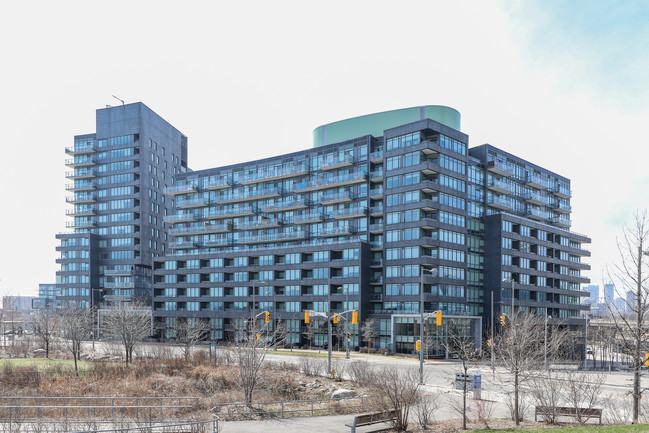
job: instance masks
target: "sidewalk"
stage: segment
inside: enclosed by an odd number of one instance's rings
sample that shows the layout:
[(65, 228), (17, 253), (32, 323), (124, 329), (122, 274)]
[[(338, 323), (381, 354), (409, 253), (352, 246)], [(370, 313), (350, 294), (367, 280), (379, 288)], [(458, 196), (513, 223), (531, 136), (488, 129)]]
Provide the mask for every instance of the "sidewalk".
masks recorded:
[(249, 433), (270, 432), (293, 433), (307, 433), (311, 432), (326, 433), (338, 433), (350, 430), (344, 425), (353, 423), (354, 413), (347, 415), (340, 415), (313, 417), (297, 418), (276, 419), (245, 421), (224, 421), (221, 425), (222, 432), (227, 433)]

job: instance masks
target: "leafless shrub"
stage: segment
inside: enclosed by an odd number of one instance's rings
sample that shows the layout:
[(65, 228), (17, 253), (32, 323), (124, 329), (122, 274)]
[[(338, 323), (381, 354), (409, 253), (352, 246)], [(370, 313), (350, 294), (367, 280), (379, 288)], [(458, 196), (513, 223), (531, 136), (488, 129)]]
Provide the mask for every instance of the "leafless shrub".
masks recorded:
[(382, 395), (384, 398), (381, 402), (382, 409), (387, 412), (393, 410), (397, 411), (397, 418), (392, 427), (397, 431), (406, 431), (408, 426), (408, 418), (410, 409), (417, 400), (417, 395), (419, 379), (419, 371), (416, 369), (393, 366), (388, 366), (374, 370), (367, 384), (375, 395)]
[(528, 414), (533, 402), (529, 395), (525, 392), (519, 391), (518, 398), (518, 404), (517, 406), (514, 393), (510, 392), (506, 393), (506, 397), (505, 402), (509, 410), (512, 421), (516, 421), (516, 412), (515, 410), (518, 405), (518, 420), (520, 421), (524, 420), (527, 414)]
[(133, 354), (135, 349), (143, 340), (151, 335), (151, 318), (150, 307), (139, 301), (129, 303), (120, 303), (104, 310), (102, 314), (102, 321), (107, 335), (120, 341), (124, 350), (125, 359), (125, 363), (128, 364), (133, 361)]
[(299, 359), (299, 368), (302, 373), (306, 376), (321, 376), (325, 374), (327, 365), (324, 359), (307, 356), (304, 356)]
[(531, 396), (535, 404), (539, 408), (546, 423), (555, 424), (558, 420), (558, 407), (561, 406), (563, 392), (565, 387), (563, 374), (559, 372), (546, 371), (533, 378), (530, 383), (531, 387)]
[(414, 409), (416, 418), (419, 425), (423, 430), (428, 430), (428, 425), (434, 421), (434, 414), (439, 408), (439, 394), (426, 394), (420, 390), (417, 394), (416, 402), (413, 408)]
[(490, 430), (491, 428), (489, 424), (493, 418), (494, 413), (495, 409), (494, 401), (479, 399), (481, 400), (474, 400), (473, 404), (474, 410), (477, 420), (483, 424), (486, 429)]
[(603, 383), (605, 379), (604, 374), (592, 374), (574, 371), (567, 371), (565, 374), (567, 380), (565, 382), (565, 397), (567, 402), (570, 406), (578, 409), (576, 413), (576, 419), (580, 424), (584, 424), (589, 418), (585, 415), (592, 409), (596, 407), (600, 402), (600, 395)]
[(358, 361), (352, 361), (348, 366), (347, 370), (349, 377), (349, 379), (358, 384), (363, 385), (368, 383), (369, 379), (373, 373), (373, 368), (367, 360), (360, 360)]
[(618, 394), (608, 394), (608, 396), (603, 399), (603, 405), (605, 409), (603, 412), (604, 416), (604, 420), (607, 424), (620, 425), (624, 425), (631, 419), (633, 407), (633, 402), (631, 397), (627, 395), (622, 397)]

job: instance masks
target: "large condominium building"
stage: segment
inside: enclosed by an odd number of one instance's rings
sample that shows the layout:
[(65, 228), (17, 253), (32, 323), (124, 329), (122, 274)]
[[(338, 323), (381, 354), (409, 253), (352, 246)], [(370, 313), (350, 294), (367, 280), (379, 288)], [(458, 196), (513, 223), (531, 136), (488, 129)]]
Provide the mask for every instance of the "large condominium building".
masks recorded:
[(65, 199), (72, 207), (66, 212), (71, 218), (67, 225), (71, 232), (57, 235), (60, 269), (57, 273), (58, 299), (63, 307), (78, 306), (87, 308), (101, 301), (128, 301), (135, 298), (151, 300), (153, 257), (166, 253), (167, 237), (163, 223), (163, 216), (172, 209), (171, 202), (163, 193), (165, 187), (174, 183), (174, 177), (187, 170), (187, 138), (141, 102), (96, 110), (96, 133), (75, 136), (73, 145), (64, 150), (71, 157), (65, 161), (70, 170), (65, 175), (71, 181), (66, 188), (72, 194)]
[[(424, 312), (442, 310), (445, 324), (451, 319), (471, 327), (477, 337), (493, 307), (496, 314), (516, 308), (576, 323), (582, 308), (578, 298), (589, 295), (579, 290), (579, 284), (589, 282), (579, 272), (589, 267), (580, 260), (590, 253), (580, 247), (590, 239), (570, 231), (570, 180), (487, 144), (468, 150), (468, 136), (460, 131), (460, 114), (450, 107), (424, 106), (363, 116), (322, 126), (315, 130), (313, 149), (222, 167), (180, 174), (165, 192), (174, 209), (164, 218), (171, 238), (167, 255), (154, 258), (154, 319), (161, 336), (172, 339), (177, 320), (204, 320), (209, 322), (212, 341), (233, 340), (252, 314), (268, 310), (272, 316), (271, 329), (279, 320), (287, 327), (289, 343), (325, 344), (326, 330), (318, 329), (312, 338), (302, 325), (304, 311), (330, 312), (359, 310), (362, 323), (373, 318), (377, 335), (372, 344), (401, 352), (412, 352), (417, 339), (422, 287)], [(430, 355), (441, 355), (445, 326), (426, 328), (432, 334), (427, 349)], [(349, 325), (353, 347), (361, 344), (359, 325)]]

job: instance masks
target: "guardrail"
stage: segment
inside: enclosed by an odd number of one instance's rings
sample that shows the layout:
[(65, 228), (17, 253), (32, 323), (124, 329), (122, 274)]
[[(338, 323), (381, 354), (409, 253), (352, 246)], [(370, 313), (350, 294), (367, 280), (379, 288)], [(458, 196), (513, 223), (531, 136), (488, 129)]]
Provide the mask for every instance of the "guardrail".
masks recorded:
[(27, 420), (60, 419), (97, 418), (131, 417), (136, 419), (143, 418), (164, 420), (166, 415), (168, 419), (173, 415), (181, 415), (199, 409), (199, 399), (195, 397), (0, 397), (0, 421), (14, 419)]
[(209, 433), (216, 433), (220, 432), (219, 422), (219, 418), (215, 417), (214, 419), (205, 421), (184, 422), (175, 424), (155, 425), (122, 428), (102, 430), (92, 430), (76, 431), (72, 433), (108, 433), (131, 432), (139, 432), (144, 431), (148, 433), (165, 432), (163, 433), (176, 432)]

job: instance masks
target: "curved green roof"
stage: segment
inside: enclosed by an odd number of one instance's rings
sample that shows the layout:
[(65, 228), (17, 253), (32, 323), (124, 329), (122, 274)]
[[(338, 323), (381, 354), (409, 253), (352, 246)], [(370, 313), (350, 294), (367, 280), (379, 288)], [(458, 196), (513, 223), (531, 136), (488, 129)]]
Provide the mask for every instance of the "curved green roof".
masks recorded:
[(317, 147), (339, 142), (367, 135), (372, 135), (376, 137), (383, 136), (384, 130), (428, 118), (460, 131), (461, 115), (458, 111), (450, 107), (434, 105), (421, 106), (399, 109), (360, 116), (323, 125), (316, 128), (313, 132), (313, 146)]

